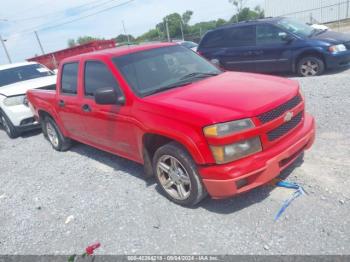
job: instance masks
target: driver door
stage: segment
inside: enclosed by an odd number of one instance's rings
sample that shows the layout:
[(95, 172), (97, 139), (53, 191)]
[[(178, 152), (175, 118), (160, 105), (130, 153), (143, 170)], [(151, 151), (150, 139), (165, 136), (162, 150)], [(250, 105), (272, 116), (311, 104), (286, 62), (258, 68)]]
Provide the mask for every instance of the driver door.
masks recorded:
[(137, 152), (135, 139), (136, 135), (134, 133), (135, 129), (131, 123), (129, 115), (130, 107), (126, 105), (117, 105), (117, 100), (115, 105), (100, 105), (95, 103), (94, 94), (97, 89), (102, 88), (113, 87), (119, 95), (123, 93), (117, 81), (108, 66), (102, 61), (91, 60), (89, 61), (85, 61), (84, 70), (83, 97), (81, 107), (83, 121), (85, 126), (87, 143), (114, 153), (125, 156), (131, 156)]
[(256, 27), (256, 38), (257, 54), (260, 54), (255, 57), (256, 63), (256, 68), (257, 72), (275, 72), (292, 71), (292, 65), (293, 42), (286, 32), (273, 25), (267, 24), (258, 24)]

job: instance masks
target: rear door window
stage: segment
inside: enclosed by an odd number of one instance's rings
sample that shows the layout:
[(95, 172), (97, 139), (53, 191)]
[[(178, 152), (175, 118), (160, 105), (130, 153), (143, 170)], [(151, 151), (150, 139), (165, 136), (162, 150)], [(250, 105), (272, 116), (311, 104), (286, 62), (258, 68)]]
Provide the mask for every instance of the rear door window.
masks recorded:
[(63, 65), (61, 83), (61, 92), (65, 94), (77, 95), (78, 72), (78, 69), (79, 65), (77, 61), (72, 63), (68, 63)]
[(209, 32), (205, 37), (201, 45), (205, 48), (210, 48), (221, 47), (225, 46), (225, 43), (223, 30), (215, 30), (217, 31)]
[(256, 32), (255, 26), (244, 26), (240, 27), (236, 27), (228, 29), (225, 30), (225, 45), (228, 47), (233, 47), (250, 46), (254, 46), (256, 41), (255, 42), (256, 38), (255, 36), (256, 34), (255, 30)]
[(256, 43), (256, 30), (255, 26), (238, 26), (240, 27), (235, 27), (219, 30), (214, 31), (207, 34), (203, 41), (201, 45), (205, 48), (226, 47), (254, 46)]

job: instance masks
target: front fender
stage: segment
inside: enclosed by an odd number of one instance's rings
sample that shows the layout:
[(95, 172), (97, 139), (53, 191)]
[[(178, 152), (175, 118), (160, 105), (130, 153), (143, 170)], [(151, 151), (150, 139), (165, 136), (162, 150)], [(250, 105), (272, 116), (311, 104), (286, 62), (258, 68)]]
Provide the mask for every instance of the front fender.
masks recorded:
[[(139, 152), (142, 152), (143, 148), (143, 138), (144, 134), (154, 134), (163, 136), (175, 141), (185, 147), (192, 157), (197, 164), (201, 164), (216, 163), (212, 155), (206, 140), (201, 129), (197, 127), (189, 125), (180, 121), (166, 117), (161, 116), (152, 114), (147, 117), (147, 121), (139, 121), (139, 127), (138, 142)], [(148, 123), (146, 125), (141, 123)]]

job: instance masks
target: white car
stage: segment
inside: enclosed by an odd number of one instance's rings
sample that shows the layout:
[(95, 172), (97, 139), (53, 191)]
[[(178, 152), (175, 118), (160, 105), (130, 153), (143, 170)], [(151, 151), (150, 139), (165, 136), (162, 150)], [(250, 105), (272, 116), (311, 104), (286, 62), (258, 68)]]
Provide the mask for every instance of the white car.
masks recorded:
[(329, 30), (329, 27), (328, 27), (324, 25), (316, 24), (312, 24), (311, 27), (318, 30), (325, 30), (323, 31), (328, 30)]
[(197, 52), (198, 44), (191, 41), (175, 41), (176, 43), (185, 47), (194, 51), (195, 52)]
[(40, 64), (33, 62), (27, 62), (23, 63), (19, 63), (6, 65), (0, 65), (0, 123), (10, 138), (15, 138), (25, 131), (31, 130), (39, 127), (39, 123), (36, 122), (31, 111), (26, 98), (26, 91), (30, 89), (44, 88), (47, 89), (55, 89), (56, 81), (56, 75), (51, 70)]

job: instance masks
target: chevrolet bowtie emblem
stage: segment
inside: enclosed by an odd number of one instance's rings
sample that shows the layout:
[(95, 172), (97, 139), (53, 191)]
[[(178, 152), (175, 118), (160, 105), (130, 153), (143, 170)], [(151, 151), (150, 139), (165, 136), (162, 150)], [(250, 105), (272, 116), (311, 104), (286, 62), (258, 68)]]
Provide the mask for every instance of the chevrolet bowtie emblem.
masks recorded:
[(294, 113), (292, 112), (287, 112), (284, 118), (284, 122), (288, 122), (291, 121), (294, 115)]

